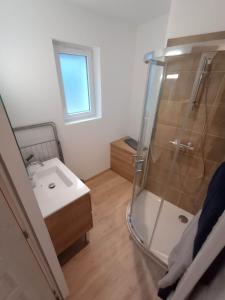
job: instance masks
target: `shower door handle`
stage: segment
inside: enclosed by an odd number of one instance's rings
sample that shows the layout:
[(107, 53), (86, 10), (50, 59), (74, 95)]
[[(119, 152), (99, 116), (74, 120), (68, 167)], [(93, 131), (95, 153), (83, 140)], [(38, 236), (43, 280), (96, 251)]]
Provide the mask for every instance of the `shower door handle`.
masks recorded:
[(139, 157), (143, 158), (143, 155), (141, 154), (133, 154), (132, 156), (135, 158), (139, 158)]
[(144, 159), (138, 159), (137, 158), (136, 163), (140, 163), (144, 162)]
[(135, 172), (138, 173), (143, 171), (142, 167), (145, 160), (146, 159), (142, 158), (140, 159), (136, 159), (135, 162)]

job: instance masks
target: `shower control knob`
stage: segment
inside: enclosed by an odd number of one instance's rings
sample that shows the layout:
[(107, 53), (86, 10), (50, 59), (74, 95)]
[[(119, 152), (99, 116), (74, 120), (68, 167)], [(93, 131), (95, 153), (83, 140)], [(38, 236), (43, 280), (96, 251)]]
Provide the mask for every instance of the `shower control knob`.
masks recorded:
[(169, 143), (173, 144), (175, 146), (180, 148), (178, 149), (183, 151), (188, 150), (193, 151), (194, 149), (194, 148), (191, 142), (189, 142), (186, 144), (182, 143), (177, 139), (173, 140), (170, 140)]

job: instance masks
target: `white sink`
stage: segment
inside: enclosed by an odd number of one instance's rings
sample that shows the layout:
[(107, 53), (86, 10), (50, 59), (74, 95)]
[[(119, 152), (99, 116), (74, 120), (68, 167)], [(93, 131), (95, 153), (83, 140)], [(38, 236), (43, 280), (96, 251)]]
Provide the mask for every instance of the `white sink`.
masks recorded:
[[(44, 188), (49, 189), (55, 189), (64, 188), (64, 186), (69, 187), (74, 183), (66, 176), (66, 175), (58, 166), (54, 166), (52, 167), (46, 168), (43, 170), (36, 173), (36, 184), (39, 185)], [(52, 188), (51, 186), (52, 184)]]
[(75, 201), (84, 195), (90, 192), (89, 188), (73, 173), (57, 158), (55, 158), (44, 162), (43, 166), (39, 165), (33, 165), (29, 167), (28, 172), (32, 176), (33, 180), (33, 190), (42, 213), (43, 217), (45, 218), (49, 216), (74, 201)]

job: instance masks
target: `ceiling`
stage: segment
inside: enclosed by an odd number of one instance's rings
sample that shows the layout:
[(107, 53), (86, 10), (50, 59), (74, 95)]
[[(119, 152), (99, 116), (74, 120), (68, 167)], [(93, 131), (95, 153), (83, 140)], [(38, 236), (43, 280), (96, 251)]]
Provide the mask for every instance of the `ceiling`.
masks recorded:
[(138, 24), (144, 23), (158, 16), (168, 13), (170, 5), (171, 0), (68, 0), (81, 7), (92, 11), (99, 14), (120, 19)]

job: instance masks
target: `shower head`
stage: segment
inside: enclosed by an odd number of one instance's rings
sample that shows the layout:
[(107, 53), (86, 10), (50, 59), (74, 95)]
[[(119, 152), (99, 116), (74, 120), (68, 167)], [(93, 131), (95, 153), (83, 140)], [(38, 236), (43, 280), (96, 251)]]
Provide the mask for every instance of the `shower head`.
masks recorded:
[(191, 99), (192, 107), (193, 109), (199, 102), (200, 90), (201, 90), (203, 79), (204, 81), (205, 76), (208, 72), (209, 66), (211, 65), (214, 58), (217, 52), (206, 52), (201, 55), (200, 61), (195, 78), (191, 95)]

